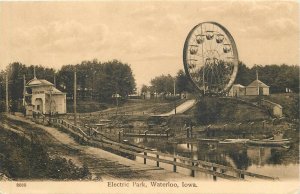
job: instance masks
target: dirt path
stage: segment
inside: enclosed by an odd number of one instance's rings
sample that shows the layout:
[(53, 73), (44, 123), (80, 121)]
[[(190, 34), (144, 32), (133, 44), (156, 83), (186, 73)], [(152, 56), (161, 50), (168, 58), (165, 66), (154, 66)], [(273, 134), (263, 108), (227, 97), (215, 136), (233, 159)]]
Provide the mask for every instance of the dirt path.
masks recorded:
[(81, 166), (85, 162), (88, 166), (90, 171), (93, 175), (94, 180), (100, 178), (103, 180), (119, 179), (128, 180), (142, 179), (145, 180), (177, 180), (190, 178), (190, 177), (152, 166), (139, 163), (111, 153), (98, 148), (80, 145), (72, 138), (68, 135), (56, 129), (56, 128), (39, 125), (24, 118), (11, 115), (9, 115), (6, 123), (12, 128), (26, 131), (30, 130), (40, 134), (42, 141), (46, 143), (50, 150), (55, 152), (62, 157), (70, 158), (76, 164)]

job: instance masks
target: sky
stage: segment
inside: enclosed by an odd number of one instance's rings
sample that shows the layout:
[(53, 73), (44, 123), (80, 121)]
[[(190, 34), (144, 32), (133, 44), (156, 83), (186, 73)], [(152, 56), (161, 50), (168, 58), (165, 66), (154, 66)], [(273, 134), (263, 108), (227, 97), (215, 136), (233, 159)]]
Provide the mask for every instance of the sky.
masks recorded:
[(130, 1), (126, 2), (120, 1), (109, 1), (65, 2), (0, 2), (0, 70), (4, 69), (8, 64), (17, 61), (29, 65), (40, 65), (57, 69), (64, 65), (79, 63), (84, 60), (98, 59), (100, 61), (106, 61), (116, 59), (131, 65), (138, 87), (144, 84), (148, 85), (151, 79), (162, 74), (176, 75), (179, 69), (183, 69), (182, 55), (184, 42), (190, 30), (197, 24), (207, 21), (215, 21), (226, 27), (233, 37), (236, 43), (240, 60), (250, 67), (256, 64), (282, 64), (299, 65), (299, 4), (295, 1), (175, 1), (166, 1), (162, 2), (156, 1)]

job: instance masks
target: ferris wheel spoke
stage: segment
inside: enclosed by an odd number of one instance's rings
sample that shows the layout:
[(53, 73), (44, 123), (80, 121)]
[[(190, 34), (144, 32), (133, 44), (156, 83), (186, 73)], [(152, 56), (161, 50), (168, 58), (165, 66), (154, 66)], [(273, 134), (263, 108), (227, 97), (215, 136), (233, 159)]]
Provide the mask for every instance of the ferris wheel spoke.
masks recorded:
[(215, 66), (217, 64), (213, 64), (212, 67), (212, 79), (214, 84), (217, 84), (217, 75), (215, 69), (216, 71)]
[[(217, 46), (218, 44), (217, 49), (219, 53), (223, 53), (223, 49), (222, 45), (224, 44), (219, 44), (221, 43), (217, 44)], [(224, 39), (225, 39), (225, 38), (224, 37)]]
[(216, 68), (216, 79), (218, 79), (218, 82), (221, 82), (222, 80), (220, 72), (220, 70), (219, 63)]
[(222, 88), (224, 84), (223, 77), (223, 75), (222, 70), (218, 64), (217, 72), (218, 76), (217, 75), (218, 78), (218, 82), (220, 83), (219, 86), (220, 84)]

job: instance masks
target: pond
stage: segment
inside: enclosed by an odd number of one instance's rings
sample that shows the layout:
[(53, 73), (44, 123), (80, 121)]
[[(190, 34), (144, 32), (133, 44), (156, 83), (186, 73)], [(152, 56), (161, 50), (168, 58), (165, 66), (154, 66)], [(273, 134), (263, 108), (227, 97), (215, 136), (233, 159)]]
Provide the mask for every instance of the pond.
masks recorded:
[[(176, 144), (168, 143), (167, 139), (149, 138), (125, 137), (129, 142), (136, 145), (145, 146), (145, 147), (155, 149), (161, 152), (168, 153), (172, 155), (177, 155), (198, 160), (202, 160), (246, 170), (251, 172), (268, 176), (277, 177), (281, 180), (292, 180), (299, 179), (299, 156), (295, 156), (298, 152), (297, 145), (291, 145), (290, 149), (278, 147), (272, 147), (250, 146), (242, 144), (220, 144), (216, 143), (206, 144), (199, 143), (187, 144)], [(197, 172), (196, 178), (212, 180), (212, 176)], [(189, 175), (191, 174), (190, 170), (177, 167), (177, 172)], [(172, 171), (172, 165), (166, 164), (160, 164), (161, 167)], [(157, 162), (147, 160), (147, 164), (155, 166)], [(136, 160), (143, 163), (143, 159), (138, 157)]]

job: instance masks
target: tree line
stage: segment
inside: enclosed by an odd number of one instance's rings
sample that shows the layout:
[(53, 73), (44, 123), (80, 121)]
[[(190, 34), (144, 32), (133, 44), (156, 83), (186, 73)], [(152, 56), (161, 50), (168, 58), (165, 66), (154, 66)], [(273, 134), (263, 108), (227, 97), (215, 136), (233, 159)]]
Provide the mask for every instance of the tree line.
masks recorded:
[(258, 72), (258, 76), (259, 80), (270, 86), (270, 93), (284, 93), (287, 88), (291, 90), (296, 93), (300, 92), (299, 91), (299, 65), (290, 65), (284, 64), (278, 65), (274, 64), (266, 65), (255, 65), (251, 68), (247, 67), (244, 63), (240, 62), (237, 76), (235, 82), (236, 83), (246, 86), (256, 79), (256, 71)]
[[(35, 69), (38, 79), (45, 79), (53, 83), (56, 79), (56, 87), (60, 90), (67, 93), (68, 100), (73, 98), (74, 72), (76, 68), (78, 89), (77, 93), (79, 99), (95, 100), (100, 102), (111, 103), (113, 94), (118, 94), (125, 98), (136, 91), (136, 85), (133, 73), (129, 64), (116, 60), (105, 62), (101, 62), (95, 59), (88, 61), (83, 61), (79, 64), (72, 65), (72, 64), (62, 66), (60, 70), (56, 71), (55, 69), (41, 66), (27, 65), (17, 62), (9, 64), (6, 68), (0, 72), (0, 107), (2, 111), (4, 110), (5, 92), (5, 75), (8, 75), (9, 85), (9, 99), (13, 109), (17, 107), (16, 102), (23, 98), (23, 76), (24, 74), (27, 82), (34, 77), (33, 73)], [(243, 62), (239, 62), (239, 68), (235, 83), (246, 86), (256, 79), (256, 71), (258, 72), (259, 80), (270, 86), (270, 93), (280, 93), (285, 92), (287, 87), (295, 93), (299, 92), (299, 65), (288, 65), (284, 64), (280, 65), (273, 64), (269, 65), (255, 65), (251, 67), (246, 66)], [(183, 92), (193, 92), (194, 90), (192, 85), (188, 78), (185, 74), (183, 70), (179, 70), (176, 76), (166, 75), (157, 76), (152, 79), (149, 86), (143, 85), (140, 92), (144, 93), (146, 92), (157, 93), (172, 94), (174, 90), (174, 81), (177, 95)]]
[(112, 97), (115, 93), (125, 98), (130, 94), (134, 93), (136, 89), (136, 85), (133, 73), (129, 64), (116, 60), (105, 62), (101, 62), (95, 59), (90, 61), (83, 61), (79, 64), (71, 65), (73, 64), (64, 65), (60, 70), (56, 71), (55, 69), (41, 66), (27, 65), (18, 62), (14, 62), (8, 65), (5, 70), (0, 71), (0, 105), (1, 111), (5, 110), (5, 87), (6, 82), (5, 78), (8, 74), (8, 80), (9, 100), (12, 109), (17, 109), (17, 104), (23, 97), (23, 78), (24, 74), (27, 82), (34, 78), (34, 68), (38, 79), (44, 79), (52, 83), (56, 82), (55, 85), (60, 90), (67, 93), (67, 99), (73, 99), (74, 73), (75, 69), (77, 73), (77, 94), (79, 99), (87, 100), (92, 100), (109, 103), (113, 101)]
[(174, 90), (174, 82), (175, 84), (175, 91), (178, 95), (184, 92), (193, 92), (193, 87), (187, 76), (185, 74), (183, 70), (179, 70), (176, 76), (171, 76), (170, 74), (166, 75), (161, 75), (154, 78), (150, 81), (151, 86), (143, 85), (142, 84), (141, 93), (151, 92), (152, 93), (161, 93), (166, 94), (170, 93), (173, 94)]
[[(286, 92), (286, 88), (290, 89), (292, 92), (299, 93), (299, 65), (288, 65), (284, 64), (280, 65), (273, 64), (269, 65), (255, 65), (251, 67), (246, 66), (243, 62), (239, 62), (239, 66), (237, 75), (236, 79), (234, 83), (239, 84), (246, 86), (256, 79), (256, 72), (258, 72), (258, 76), (259, 80), (270, 86), (270, 93), (282, 93)], [(174, 87), (174, 82), (175, 80), (176, 93), (189, 92), (193, 92), (193, 87), (187, 76), (185, 74), (183, 70), (179, 70), (176, 76), (172, 77), (171, 75), (161, 75), (156, 77), (152, 79), (149, 86), (143, 84), (141, 91), (142, 93), (148, 91), (154, 93), (173, 93)]]

